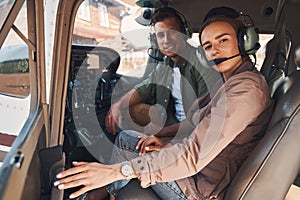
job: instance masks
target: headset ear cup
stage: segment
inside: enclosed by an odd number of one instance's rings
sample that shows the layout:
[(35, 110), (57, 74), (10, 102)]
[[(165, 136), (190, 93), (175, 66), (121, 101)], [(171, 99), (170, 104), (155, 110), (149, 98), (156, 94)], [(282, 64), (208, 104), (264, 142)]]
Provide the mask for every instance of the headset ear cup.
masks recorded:
[(239, 44), (238, 44), (241, 55), (242, 54), (246, 55), (246, 54), (250, 55), (255, 54), (260, 45), (259, 44), (259, 37), (258, 30), (256, 27), (252, 26), (248, 27), (244, 27), (239, 29), (241, 30), (238, 31), (238, 40)]
[(247, 27), (243, 27), (239, 29), (238, 32), (237, 36), (238, 40), (238, 45), (240, 53), (243, 55), (247, 52), (245, 52), (244, 42), (245, 28)]
[(190, 38), (191, 38), (191, 32), (188, 24), (187, 21), (183, 15), (184, 14), (179, 13), (181, 12), (176, 11), (176, 13), (180, 20), (181, 24), (181, 32)]
[(183, 33), (190, 38), (191, 36), (191, 35), (188, 25), (184, 23), (182, 28), (180, 29), (182, 29), (182, 33)]
[(247, 53), (251, 55), (251, 54), (255, 54), (258, 49), (257, 47), (259, 47), (259, 32), (257, 28), (253, 26), (249, 27), (247, 27), (246, 32), (247, 38), (248, 39), (244, 41), (244, 47), (246, 52), (247, 50)]
[(184, 19), (185, 29), (185, 33), (190, 39), (192, 36), (192, 30), (191, 30), (189, 25), (187, 21), (185, 20)]
[(182, 22), (181, 28), (181, 32), (186, 35), (188, 36), (187, 26), (183, 23), (185, 22)]

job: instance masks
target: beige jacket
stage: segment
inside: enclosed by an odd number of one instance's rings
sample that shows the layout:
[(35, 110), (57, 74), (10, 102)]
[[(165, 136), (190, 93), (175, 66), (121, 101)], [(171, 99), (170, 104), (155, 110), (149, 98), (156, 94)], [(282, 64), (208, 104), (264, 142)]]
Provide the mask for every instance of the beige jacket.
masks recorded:
[[(222, 199), (227, 187), (230, 183), (244, 159), (246, 158), (250, 151), (261, 137), (264, 130), (270, 117), (272, 109), (272, 101), (270, 96), (268, 87), (263, 76), (256, 70), (250, 62), (244, 62), (226, 82), (213, 95), (210, 102), (204, 107), (191, 112), (195, 113), (190, 117), (193, 124), (197, 125), (189, 138), (184, 139), (182, 143), (175, 144), (158, 152), (154, 152), (130, 161), (141, 183), (141, 187), (147, 187), (158, 182), (166, 182), (176, 180), (181, 189), (189, 199)], [(200, 98), (196, 104), (201, 106), (201, 100)]]

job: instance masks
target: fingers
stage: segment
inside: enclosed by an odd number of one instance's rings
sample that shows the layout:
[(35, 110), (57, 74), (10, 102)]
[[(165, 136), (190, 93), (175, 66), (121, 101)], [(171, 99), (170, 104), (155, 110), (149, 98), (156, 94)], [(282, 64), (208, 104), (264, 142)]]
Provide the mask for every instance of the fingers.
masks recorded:
[(160, 151), (163, 147), (164, 145), (162, 141), (158, 138), (152, 135), (153, 136), (149, 136), (143, 135), (145, 136), (138, 136), (140, 139), (137, 144), (135, 148), (140, 150), (140, 155), (144, 155), (149, 152), (156, 151)]
[(109, 129), (109, 112), (108, 112), (105, 118), (105, 126), (107, 131), (110, 132)]
[(59, 173), (59, 174), (56, 175), (56, 177), (60, 179), (72, 175), (82, 172), (85, 170), (85, 164), (82, 162), (76, 163), (78, 162), (73, 162), (73, 165), (77, 166), (75, 167), (74, 167)]
[(117, 131), (116, 128), (116, 126), (117, 122), (119, 126), (122, 130), (122, 113), (121, 115), (120, 110), (119, 106), (118, 106), (114, 104), (114, 105), (111, 106), (111, 108), (108, 113), (106, 117), (105, 122), (106, 130), (111, 133), (115, 135)]
[[(60, 179), (54, 182), (54, 186), (57, 186), (61, 190), (82, 186), (79, 190), (73, 193), (70, 196), (71, 199), (76, 197), (96, 188), (102, 187), (112, 182), (116, 181), (114, 174), (116, 170), (110, 166), (102, 165), (104, 164), (93, 162), (95, 163), (77, 162), (73, 162), (74, 167), (60, 173), (56, 177)], [(112, 174), (112, 176), (108, 175), (103, 177), (103, 174)]]
[(73, 199), (89, 191), (90, 189), (88, 187), (84, 187), (79, 190), (73, 193), (68, 197), (71, 199)]
[(61, 190), (75, 187), (83, 185), (87, 184), (86, 183), (86, 179), (87, 177), (82, 174), (77, 174), (79, 175), (75, 175), (70, 177), (64, 178), (60, 180), (54, 182), (54, 186), (57, 186), (59, 190), (60, 188)]
[(75, 181), (71, 183), (63, 184), (58, 185), (58, 188), (61, 190), (70, 188), (82, 185), (83, 185), (85, 186), (81, 188), (75, 192), (70, 195), (69, 198), (72, 199), (77, 197), (87, 192), (93, 188), (89, 187), (89, 185), (87, 185), (81, 184), (85, 181), (81, 180), (77, 180), (79, 181)]
[(159, 151), (167, 144), (155, 136), (151, 135), (153, 136), (150, 136), (141, 144), (140, 149), (140, 155), (143, 155), (149, 152), (155, 151)]
[(114, 118), (112, 114), (110, 116), (110, 127), (111, 133), (115, 135), (116, 134), (116, 130), (115, 125), (116, 123)]
[(153, 146), (157, 145), (155, 138), (156, 138), (156, 137), (152, 135), (152, 136), (147, 137), (143, 143), (141, 145), (140, 150), (140, 154), (143, 155), (147, 153), (148, 152), (150, 152), (147, 147), (152, 146), (153, 144)]
[(148, 137), (149, 136), (138, 136), (139, 139), (140, 137), (140, 139), (137, 144), (136, 147), (136, 149), (140, 149), (141, 147), (141, 146)]
[(105, 119), (105, 126), (107, 131), (115, 135), (116, 134), (115, 121), (111, 110), (110, 109)]
[(88, 162), (80, 162), (74, 161), (71, 163), (75, 166), (79, 166), (88, 164)]
[(122, 115), (119, 115), (117, 121), (118, 119), (119, 128), (122, 129)]
[(112, 118), (111, 114), (111, 110), (109, 110), (106, 116), (105, 121), (105, 126), (107, 131), (110, 132), (112, 131), (110, 127), (111, 127), (111, 116)]
[(144, 148), (146, 149), (145, 150), (146, 152), (159, 151), (162, 149), (162, 146), (148, 146)]
[(145, 136), (145, 138), (143, 142), (141, 143), (140, 148), (140, 155), (143, 155), (147, 153), (145, 149), (147, 142), (148, 141), (150, 136), (149, 137)]
[(88, 165), (92, 165), (90, 162), (90, 164), (86, 162), (73, 162), (74, 167), (60, 173), (55, 176), (60, 179), (59, 180), (54, 182), (54, 186), (58, 186), (58, 189), (63, 190), (75, 187), (82, 186), (83, 186), (81, 189), (71, 194), (70, 197), (71, 199), (79, 196), (92, 189), (91, 186), (91, 180), (90, 180), (93, 176), (93, 174), (88, 174), (87, 171), (90, 171)]
[(60, 180), (54, 182), (54, 186), (58, 186), (59, 189), (64, 189), (77, 186), (82, 185), (83, 181), (82, 180), (86, 177), (84, 173), (81, 172), (84, 172), (86, 169), (85, 165), (86, 167), (87, 163), (85, 162), (73, 162), (72, 164), (76, 167), (71, 168), (56, 175), (56, 177), (60, 179)]

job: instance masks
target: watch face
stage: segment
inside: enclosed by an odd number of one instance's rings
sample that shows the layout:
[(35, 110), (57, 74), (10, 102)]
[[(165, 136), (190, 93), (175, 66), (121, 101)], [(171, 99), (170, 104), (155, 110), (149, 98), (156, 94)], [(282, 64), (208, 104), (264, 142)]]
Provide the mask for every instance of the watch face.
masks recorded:
[(121, 170), (121, 171), (124, 176), (128, 177), (132, 176), (133, 172), (133, 169), (132, 168), (129, 164), (125, 163), (127, 164), (123, 164)]

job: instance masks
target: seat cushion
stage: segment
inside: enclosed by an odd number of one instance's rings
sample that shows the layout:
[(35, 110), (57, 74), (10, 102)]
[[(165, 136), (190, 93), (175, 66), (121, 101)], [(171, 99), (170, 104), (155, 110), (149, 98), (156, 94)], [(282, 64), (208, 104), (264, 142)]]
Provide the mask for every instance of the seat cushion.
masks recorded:
[(132, 180), (131, 180), (126, 187), (122, 189), (116, 198), (118, 200), (158, 200), (160, 199), (156, 194), (151, 188), (151, 187), (146, 188), (142, 188), (140, 185), (138, 180), (136, 179)]

